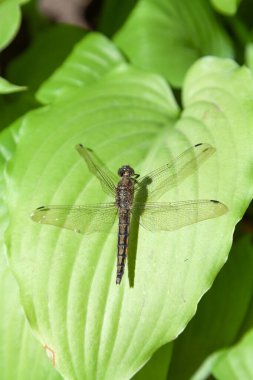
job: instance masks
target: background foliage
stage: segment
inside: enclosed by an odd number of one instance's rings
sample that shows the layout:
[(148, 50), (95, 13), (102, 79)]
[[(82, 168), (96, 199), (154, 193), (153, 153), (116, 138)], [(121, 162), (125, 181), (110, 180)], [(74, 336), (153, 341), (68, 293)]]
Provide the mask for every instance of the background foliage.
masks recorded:
[[(0, 304), (0, 379), (73, 379), (78, 380), (205, 379), (211, 376), (218, 379), (253, 379), (252, 296), (252, 224), (253, 170), (253, 77), (252, 1), (160, 0), (104, 0), (93, 14), (86, 11), (88, 24), (93, 26), (93, 31), (74, 26), (54, 23), (43, 17), (34, 1), (2, 0), (0, 4), (0, 48), (1, 52), (0, 105), (0, 189), (1, 193), (0, 220), (2, 254), (0, 272), (1, 299)], [(108, 200), (75, 151), (74, 144), (81, 143), (92, 148), (113, 171), (127, 161), (140, 173), (147, 172), (176, 156), (189, 147), (200, 142), (212, 144), (217, 151), (195, 174), (165, 196), (163, 200), (218, 199), (228, 206), (229, 212), (222, 217), (190, 226), (177, 232), (151, 234), (135, 227), (132, 232), (127, 270), (120, 288), (115, 286), (116, 237), (115, 230), (87, 236), (35, 224), (29, 218), (30, 211), (42, 204), (77, 204), (102, 202)]]

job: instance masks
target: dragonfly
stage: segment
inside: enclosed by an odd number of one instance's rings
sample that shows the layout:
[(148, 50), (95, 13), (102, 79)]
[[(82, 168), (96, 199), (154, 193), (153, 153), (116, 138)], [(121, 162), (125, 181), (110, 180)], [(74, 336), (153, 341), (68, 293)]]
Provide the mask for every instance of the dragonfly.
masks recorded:
[(226, 205), (216, 200), (203, 199), (172, 202), (157, 202), (165, 193), (180, 183), (199, 169), (200, 165), (204, 162), (215, 152), (215, 148), (206, 143), (199, 143), (189, 148), (180, 155), (169, 162), (141, 177), (130, 165), (124, 165), (119, 168), (117, 175), (110, 171), (106, 166), (90, 148), (86, 148), (81, 144), (76, 145), (77, 150), (86, 163), (89, 170), (99, 181), (104, 192), (113, 198), (113, 202), (105, 203), (65, 206), (57, 205), (39, 206), (31, 215), (32, 220), (38, 223), (46, 224), (68, 229), (83, 234), (87, 234), (95, 232), (108, 232), (118, 217), (118, 225), (117, 264), (116, 279), (116, 284), (120, 284), (123, 276), (127, 257), (130, 231), (130, 224), (133, 217), (145, 229), (151, 231), (173, 231), (192, 224), (218, 217), (226, 213), (228, 209)]

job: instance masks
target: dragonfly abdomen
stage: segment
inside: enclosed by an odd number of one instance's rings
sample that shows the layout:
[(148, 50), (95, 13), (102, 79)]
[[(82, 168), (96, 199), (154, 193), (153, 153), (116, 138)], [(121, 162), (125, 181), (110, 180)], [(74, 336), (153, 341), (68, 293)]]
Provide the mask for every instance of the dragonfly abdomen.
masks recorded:
[(118, 242), (117, 263), (117, 271), (116, 284), (120, 284), (122, 278), (124, 273), (125, 265), (127, 256), (128, 246), (129, 233), (130, 223), (130, 210), (128, 209), (120, 209), (119, 212), (119, 221)]

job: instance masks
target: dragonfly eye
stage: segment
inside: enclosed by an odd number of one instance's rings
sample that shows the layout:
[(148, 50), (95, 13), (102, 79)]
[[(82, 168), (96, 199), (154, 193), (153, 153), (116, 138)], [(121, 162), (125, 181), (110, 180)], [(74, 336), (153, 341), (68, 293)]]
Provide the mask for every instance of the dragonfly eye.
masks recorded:
[(118, 175), (121, 177), (126, 176), (130, 177), (134, 175), (135, 173), (133, 169), (129, 166), (127, 165), (125, 165), (121, 167), (118, 171)]

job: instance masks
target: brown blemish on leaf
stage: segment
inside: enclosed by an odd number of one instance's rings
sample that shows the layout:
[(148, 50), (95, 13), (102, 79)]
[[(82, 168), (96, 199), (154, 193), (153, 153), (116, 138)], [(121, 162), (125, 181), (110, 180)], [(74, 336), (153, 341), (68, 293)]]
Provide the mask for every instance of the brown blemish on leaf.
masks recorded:
[(56, 361), (55, 351), (47, 345), (44, 345), (43, 348), (44, 348), (49, 359), (51, 360), (53, 367), (55, 367)]

